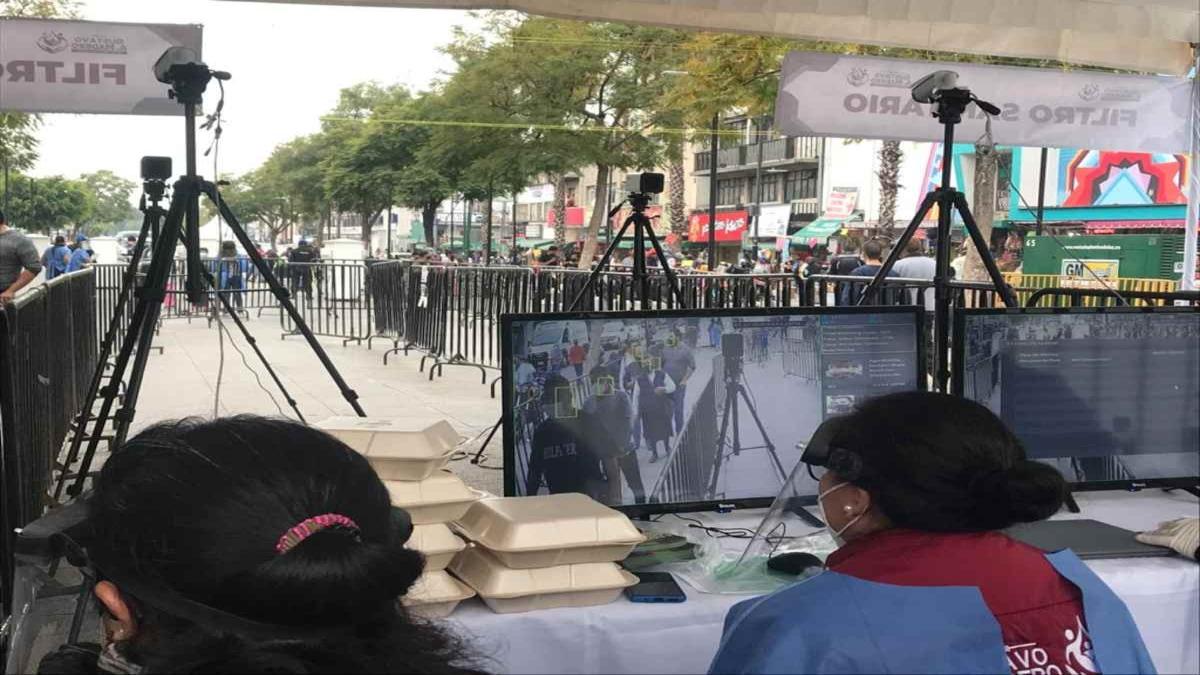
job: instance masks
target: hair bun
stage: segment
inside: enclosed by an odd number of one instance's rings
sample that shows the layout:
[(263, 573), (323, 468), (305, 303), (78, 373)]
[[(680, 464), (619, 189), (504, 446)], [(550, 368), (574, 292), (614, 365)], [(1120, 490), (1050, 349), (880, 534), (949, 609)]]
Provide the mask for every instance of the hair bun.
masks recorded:
[(974, 499), (976, 516), (991, 529), (1002, 529), (1020, 522), (1032, 522), (1048, 518), (1060, 509), (1068, 493), (1068, 487), (1062, 475), (1053, 467), (1037, 461), (1021, 460), (1006, 469), (995, 469), (979, 473), (968, 481), (968, 491)]

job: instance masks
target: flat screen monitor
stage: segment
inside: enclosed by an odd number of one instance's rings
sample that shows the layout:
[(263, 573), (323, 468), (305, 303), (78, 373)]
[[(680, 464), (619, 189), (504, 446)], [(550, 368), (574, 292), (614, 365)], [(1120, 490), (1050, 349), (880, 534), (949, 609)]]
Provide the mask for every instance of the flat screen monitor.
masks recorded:
[(816, 308), (506, 315), (503, 319), (505, 495), (516, 496), (578, 491), (633, 515), (710, 509), (719, 505), (750, 507), (769, 505), (798, 461), (804, 444), (825, 417), (847, 412), (863, 398), (924, 388), (922, 315), (919, 307), (888, 308)]
[(1016, 433), (1030, 457), (1055, 465), (1068, 480), (1084, 488), (1127, 486), (1137, 482), (1200, 476), (1200, 312), (1190, 308), (1136, 309), (1082, 309), (964, 310), (955, 315), (955, 392), (989, 407)]

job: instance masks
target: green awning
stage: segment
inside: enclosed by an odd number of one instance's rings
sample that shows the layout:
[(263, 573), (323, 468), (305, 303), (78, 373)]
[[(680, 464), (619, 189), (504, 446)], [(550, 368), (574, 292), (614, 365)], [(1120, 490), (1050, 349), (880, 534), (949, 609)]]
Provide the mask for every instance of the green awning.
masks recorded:
[(837, 219), (817, 219), (795, 233), (791, 237), (792, 244), (805, 244), (811, 239), (824, 240), (841, 230), (845, 221)]
[(530, 249), (543, 249), (555, 244), (555, 239), (544, 239), (530, 240), (526, 240), (518, 240), (518, 246), (527, 250)]

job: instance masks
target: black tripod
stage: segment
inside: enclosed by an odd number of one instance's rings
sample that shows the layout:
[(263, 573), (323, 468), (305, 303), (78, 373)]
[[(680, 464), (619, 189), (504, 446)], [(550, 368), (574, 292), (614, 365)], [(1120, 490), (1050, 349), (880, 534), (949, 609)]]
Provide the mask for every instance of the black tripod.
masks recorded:
[[(134, 416), (149, 352), (164, 298), (177, 244), (182, 241), (187, 253), (187, 297), (193, 303), (204, 301), (214, 284), (211, 274), (202, 266), (199, 249), (199, 206), (201, 194), (209, 197), (279, 302), (308, 343), (356, 414), (366, 417), (357, 400), (357, 393), (348, 386), (290, 299), (288, 291), (279, 282), (236, 217), (220, 197), (216, 185), (197, 175), (195, 127), (196, 113), (206, 87), (215, 74), (202, 63), (182, 63), (170, 67), (162, 80), (171, 84), (170, 95), (184, 106), (187, 173), (174, 184), (171, 205), (154, 246), (144, 283), (135, 293), (137, 300), (125, 337), (117, 354), (107, 386), (99, 387), (108, 353), (115, 335), (111, 327), (102, 350), (102, 359), (92, 383), (96, 389), (86, 400), (68, 459), (74, 461), (84, 437), (88, 438), (88, 445), (67, 494), (79, 496), (110, 416), (116, 423), (110, 439), (110, 451), (117, 452), (126, 438)], [(162, 215), (157, 209), (153, 217), (148, 213), (125, 281), (130, 281), (130, 271), (135, 272), (144, 244), (147, 228)], [(217, 293), (264, 363), (265, 359), (224, 295)], [(129, 377), (120, 409), (112, 413), (119, 398), (119, 387), (128, 369)], [(101, 407), (93, 421), (89, 416), (97, 393), (102, 397)], [(64, 467), (56, 493), (60, 493), (68, 473)], [(93, 422), (91, 435), (87, 433), (88, 420)], [(283, 388), (272, 369), (271, 376)], [(294, 409), (296, 403), (284, 392)]]
[[(638, 290), (643, 310), (648, 309), (647, 304), (649, 296), (649, 273), (646, 266), (646, 240), (649, 239), (668, 282), (673, 297), (680, 307), (684, 306), (683, 296), (675, 274), (668, 264), (664, 251), (655, 234), (649, 218), (644, 214), (651, 198), (646, 193), (632, 193), (627, 200), (633, 211), (623, 224), (583, 286), (572, 301), (568, 311), (580, 311), (585, 298), (594, 291), (597, 282), (632, 225), (634, 230), (632, 282)], [(482, 445), (471, 460), (471, 464), (479, 464), (488, 446), (503, 423), (503, 415), (490, 430)], [(625, 202), (616, 205), (608, 214), (607, 218), (610, 222), (620, 210)]]
[[(634, 229), (632, 254), (634, 265), (632, 272), (634, 287), (638, 289), (643, 311), (648, 309), (647, 304), (649, 297), (649, 273), (646, 266), (646, 240), (649, 239), (664, 274), (668, 280), (672, 296), (680, 307), (684, 307), (683, 297), (675, 274), (668, 263), (663, 249), (654, 232), (650, 219), (644, 214), (651, 198), (646, 193), (631, 193), (628, 199), (632, 212), (608, 246), (605, 252), (586, 282), (574, 299), (568, 311), (577, 311), (581, 309), (583, 301), (594, 288), (605, 268), (616, 251), (631, 225)], [(623, 204), (618, 204), (608, 216), (610, 221)]]
[[(744, 451), (765, 449), (780, 478), (782, 484), (786, 484), (788, 476), (777, 453), (776, 448), (759, 416), (755, 405), (743, 383), (744, 371), (742, 343), (738, 339), (736, 349), (725, 349), (725, 401), (716, 446), (716, 457), (708, 491), (710, 500), (716, 498), (722, 464), (727, 457), (726, 447), (730, 448), (730, 456), (737, 457)], [(742, 445), (739, 411), (742, 403), (751, 416), (762, 439), (762, 445)], [(804, 509), (796, 509), (795, 514), (814, 527), (823, 528), (825, 524)], [(733, 334), (726, 338), (741, 338), (741, 334)]]
[(955, 125), (959, 123), (966, 106), (973, 102), (990, 115), (1000, 114), (1000, 110), (990, 103), (978, 99), (966, 88), (950, 88), (937, 91), (931, 97), (935, 105), (934, 114), (944, 126), (944, 137), (941, 187), (927, 194), (917, 212), (870, 283), (866, 287), (856, 304), (863, 305), (876, 296), (893, 267), (931, 209), (936, 205), (938, 210), (936, 270), (934, 279), (935, 299), (935, 335), (934, 346), (937, 356), (936, 387), (943, 392), (949, 391), (949, 363), (951, 292), (950, 240), (954, 213), (958, 213), (981, 258), (995, 288), (1007, 306), (1018, 307), (1013, 290), (1007, 285), (990, 252), (989, 245), (981, 234), (963, 193), (951, 187), (951, 176)]

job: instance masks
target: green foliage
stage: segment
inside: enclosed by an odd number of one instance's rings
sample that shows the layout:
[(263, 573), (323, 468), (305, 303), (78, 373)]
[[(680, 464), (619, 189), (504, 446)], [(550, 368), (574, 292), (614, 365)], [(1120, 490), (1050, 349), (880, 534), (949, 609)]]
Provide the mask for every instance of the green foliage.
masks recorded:
[(122, 178), (107, 169), (80, 176), (80, 181), (92, 194), (94, 205), (90, 218), (92, 226), (111, 227), (118, 229), (122, 226), (129, 225), (139, 220), (139, 214), (131, 205), (132, 196), (138, 187), (136, 183)]
[(96, 197), (84, 182), (56, 176), (45, 178), (34, 178), (12, 173), (9, 188), (9, 211), (5, 214), (9, 223), (28, 231), (48, 233), (65, 229), (86, 228), (96, 207)]

